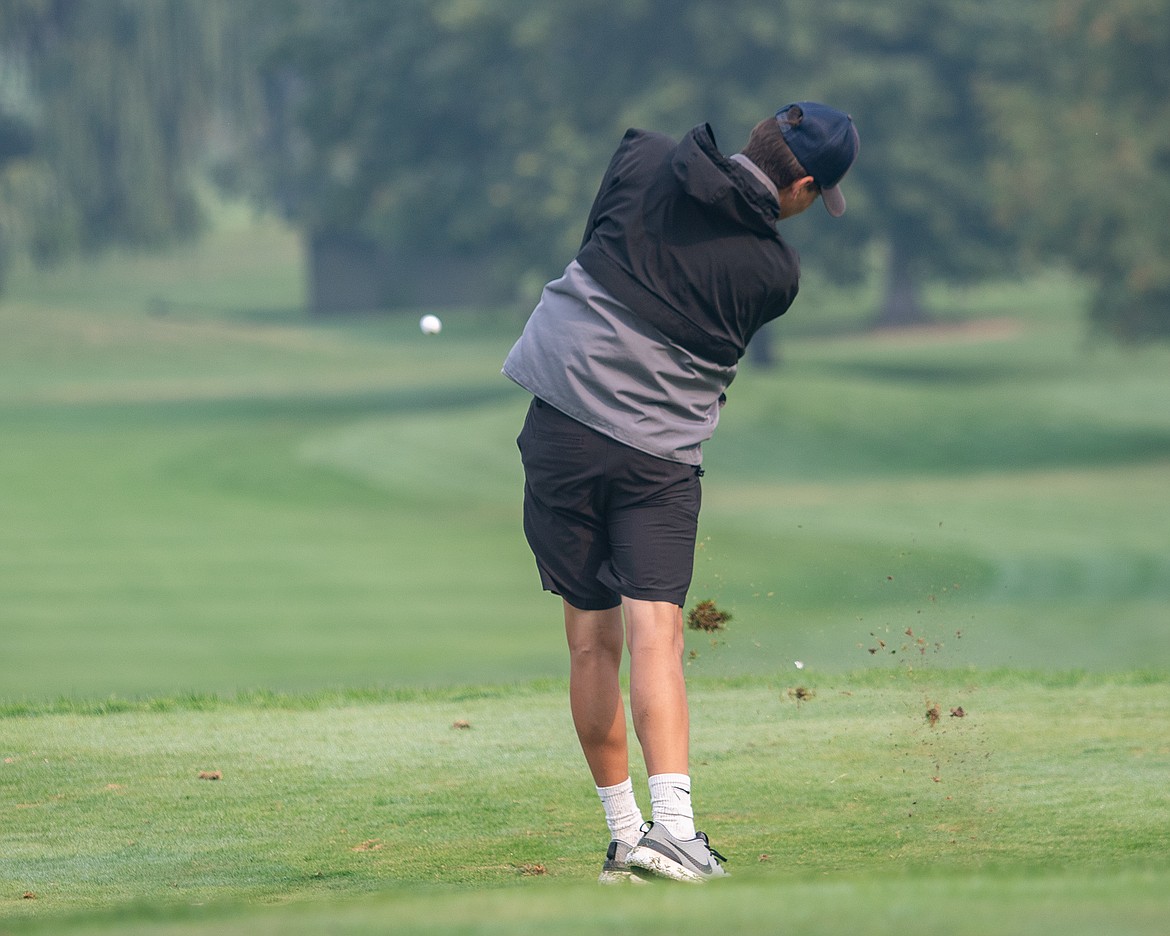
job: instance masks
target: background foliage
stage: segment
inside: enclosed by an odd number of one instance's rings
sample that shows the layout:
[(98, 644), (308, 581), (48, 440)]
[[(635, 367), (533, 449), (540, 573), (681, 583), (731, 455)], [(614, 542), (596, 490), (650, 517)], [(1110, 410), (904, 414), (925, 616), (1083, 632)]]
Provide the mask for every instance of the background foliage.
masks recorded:
[(1166, 0), (1133, 0), (1104, 7), (1081, 0), (1048, 0), (1026, 5), (1003, 0), (914, 0), (890, 6), (839, 0), (695, 2), (564, 0), (532, 7), (517, 0), (261, 0), (190, 2), (183, 0), (10, 0), (0, 10), (0, 196), (6, 247), (44, 259), (112, 244), (149, 244), (197, 229), (197, 180), (207, 178), (281, 208), (311, 239), (322, 234), (361, 235), (389, 252), (484, 259), (485, 295), (526, 294), (572, 254), (597, 179), (624, 128), (636, 124), (679, 135), (701, 120), (711, 122), (725, 151), (739, 148), (753, 123), (792, 99), (822, 98), (854, 114), (862, 135), (862, 157), (847, 181), (852, 210), (845, 225), (803, 218), (791, 230), (811, 266), (830, 267), (838, 277), (859, 276), (876, 255), (888, 284), (878, 312), (884, 322), (921, 318), (921, 285), (933, 279), (969, 279), (1055, 261), (1070, 264), (1097, 284), (1091, 319), (1125, 341), (1170, 334), (1170, 235), (1162, 221), (1170, 212), (1170, 6)]

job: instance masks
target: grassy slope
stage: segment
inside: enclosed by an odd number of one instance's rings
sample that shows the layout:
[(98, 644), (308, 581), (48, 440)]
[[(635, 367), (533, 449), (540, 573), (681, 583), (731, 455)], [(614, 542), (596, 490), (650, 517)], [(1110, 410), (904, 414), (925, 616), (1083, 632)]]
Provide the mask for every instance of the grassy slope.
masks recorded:
[[(0, 594), (5, 614), (0, 626), (16, 644), (0, 665), (0, 696), (10, 698), (271, 686), (284, 687), (530, 677), (552, 656), (546, 648), (537, 657), (503, 626), (512, 595), (524, 594), (527, 619), (544, 614), (514, 517), (517, 466), (506, 441), (519, 419), (523, 401), (497, 373), (505, 339), (451, 328), (440, 341), (424, 341), (411, 319), (315, 326), (283, 311), (288, 283), (269, 309), (251, 308), (249, 269), (218, 289), (243, 293), (226, 311), (201, 290), (210, 260), (198, 254), (185, 264), (122, 268), (37, 281), (0, 308), (10, 340), (0, 350), (0, 427), (13, 443), (0, 452)], [(393, 460), (427, 465), (429, 492), (396, 484)], [(255, 238), (248, 230), (219, 244), (214, 257), (233, 256)], [(389, 453), (370, 479), (345, 467), (364, 454), (374, 458)], [(277, 233), (286, 279), (294, 274), (295, 246)], [(179, 297), (161, 316), (150, 293)], [(494, 630), (468, 628), (488, 607)], [(471, 438), (442, 439), (473, 424)], [(493, 443), (469, 458), (465, 444)]]
[[(99, 931), (104, 909), (124, 924), (152, 907), (182, 920), (184, 907), (212, 904), (216, 930), (313, 932), (297, 912), (238, 915), (234, 903), (310, 902), (310, 920), (332, 913), (375, 931), (378, 919), (411, 920), (419, 932), (444, 932), (494, 900), (477, 891), (502, 889), (498, 923), (530, 914), (565, 921), (561, 900), (581, 901), (576, 885), (593, 877), (606, 838), (592, 791), (583, 778), (560, 683), (399, 696), (160, 700), (102, 714), (84, 710), (2, 719), (0, 878), (0, 930), (24, 931), (17, 921), (57, 921), (83, 909)], [(895, 921), (935, 900), (965, 912), (983, 894), (982, 923), (1012, 923), (999, 900), (1030, 908), (1071, 900), (1136, 923), (1170, 907), (1154, 883), (1170, 884), (1170, 856), (1165, 843), (1170, 797), (1163, 781), (1170, 762), (1164, 729), (1170, 705), (1165, 678), (1068, 677), (919, 670), (893, 665), (879, 672), (802, 676), (814, 696), (798, 705), (782, 681), (699, 681), (693, 689), (695, 779), (701, 823), (731, 860), (735, 890), (691, 900), (688, 915), (712, 926), (749, 894), (755, 919), (797, 913), (817, 933), (868, 912)], [(386, 896), (325, 910), (317, 902), (378, 891)], [(631, 905), (618, 897), (624, 912), (653, 919), (659, 903)], [(924, 715), (935, 704), (944, 714), (934, 727)], [(210, 769), (222, 772), (221, 781), (199, 780)], [(430, 894), (430, 918), (419, 912)]]

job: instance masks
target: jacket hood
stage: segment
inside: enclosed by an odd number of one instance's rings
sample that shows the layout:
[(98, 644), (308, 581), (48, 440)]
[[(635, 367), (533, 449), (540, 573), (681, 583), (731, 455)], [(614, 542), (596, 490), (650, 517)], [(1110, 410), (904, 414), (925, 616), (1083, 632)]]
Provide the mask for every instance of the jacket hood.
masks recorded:
[(703, 124), (690, 131), (678, 145), (672, 159), (672, 169), (681, 186), (691, 197), (740, 224), (759, 231), (776, 234), (775, 226), (779, 219), (779, 206), (744, 169), (736, 165), (719, 151), (710, 124)]

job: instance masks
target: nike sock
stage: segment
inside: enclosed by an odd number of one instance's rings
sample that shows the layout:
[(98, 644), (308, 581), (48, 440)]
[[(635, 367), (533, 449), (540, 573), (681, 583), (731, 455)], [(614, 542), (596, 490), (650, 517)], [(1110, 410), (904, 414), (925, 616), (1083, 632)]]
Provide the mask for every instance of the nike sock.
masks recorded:
[(649, 777), (649, 785), (651, 797), (652, 820), (663, 825), (677, 840), (688, 840), (696, 837), (691, 800), (691, 785), (689, 776), (681, 774), (660, 774)]
[(606, 787), (596, 787), (605, 812), (606, 820), (612, 839), (622, 841), (631, 846), (635, 845), (641, 837), (641, 827), (644, 821), (634, 795), (632, 781), (628, 778), (620, 784)]

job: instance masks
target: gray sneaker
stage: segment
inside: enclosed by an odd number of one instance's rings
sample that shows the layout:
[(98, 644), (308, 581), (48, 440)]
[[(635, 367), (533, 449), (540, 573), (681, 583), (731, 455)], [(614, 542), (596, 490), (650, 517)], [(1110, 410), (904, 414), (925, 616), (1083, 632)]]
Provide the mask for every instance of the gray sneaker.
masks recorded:
[(634, 873), (627, 862), (627, 857), (632, 847), (621, 840), (612, 840), (609, 845), (606, 858), (598, 879), (601, 884), (646, 883)]
[(727, 860), (712, 848), (705, 833), (698, 831), (694, 839), (682, 841), (677, 839), (661, 824), (649, 822), (643, 827), (644, 833), (638, 844), (626, 855), (626, 862), (630, 868), (679, 881), (698, 883), (728, 875), (719, 863)]

